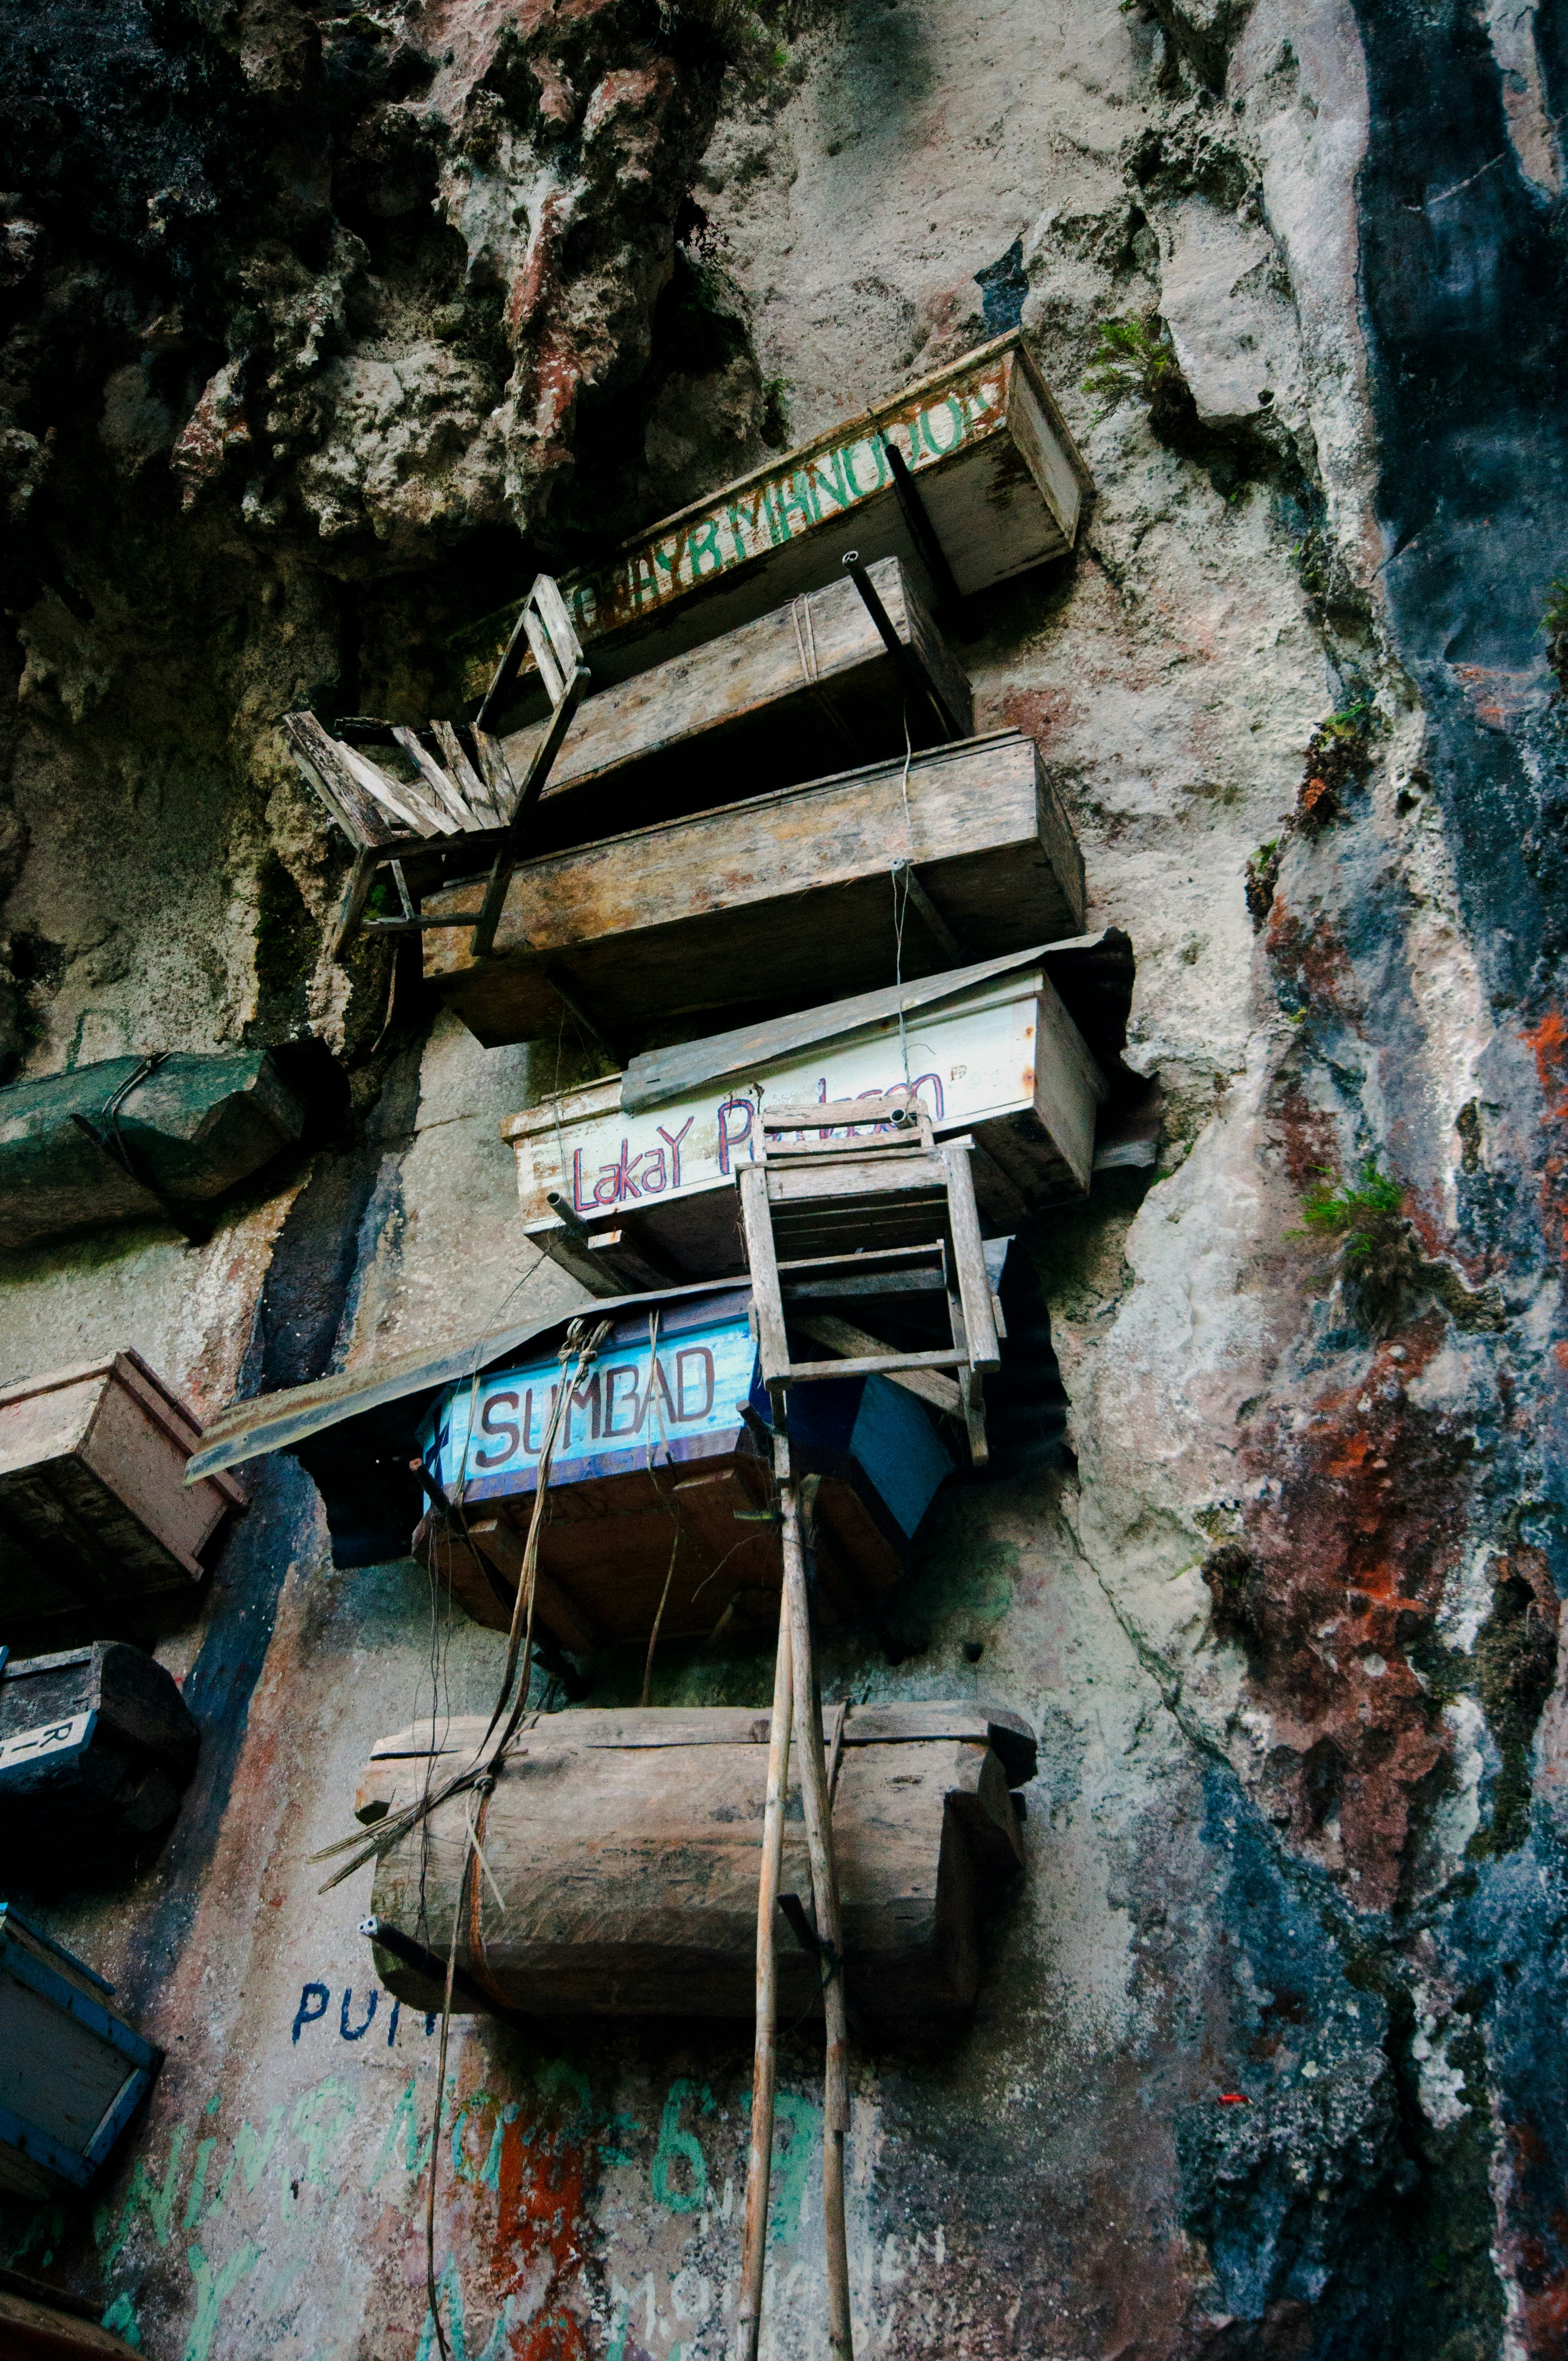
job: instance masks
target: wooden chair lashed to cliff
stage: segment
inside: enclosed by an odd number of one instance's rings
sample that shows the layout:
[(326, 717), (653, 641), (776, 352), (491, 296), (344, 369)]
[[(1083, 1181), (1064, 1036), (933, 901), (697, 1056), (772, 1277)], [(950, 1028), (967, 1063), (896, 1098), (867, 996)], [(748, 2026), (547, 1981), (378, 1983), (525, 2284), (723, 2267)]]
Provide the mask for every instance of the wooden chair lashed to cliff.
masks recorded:
[[(440, 720), (424, 735), (406, 727), (377, 723), (355, 724), (353, 740), (334, 737), (309, 711), (289, 715), (283, 723), (296, 763), (356, 851), (334, 939), (334, 957), (342, 958), (359, 930), (391, 932), (456, 927), (472, 928), (475, 956), (488, 954), (514, 869), (526, 848), (528, 826), (590, 678), (569, 613), (553, 578), (540, 574), (526, 598), (517, 630), (531, 649), (551, 703), (551, 719), (521, 783), (513, 779), (502, 746), (482, 726), (491, 696), (467, 731)], [(488, 861), (487, 892), (477, 915), (427, 916), (416, 909), (405, 873), (404, 862), (437, 856), (437, 884)], [(370, 895), (380, 870), (389, 870), (401, 906), (400, 915), (367, 914)], [(414, 776), (395, 778), (362, 750), (367, 744), (397, 745), (409, 759)]]
[[(747, 1256), (751, 1276), (762, 1376), (781, 1415), (790, 1384), (874, 1373), (903, 1380), (963, 1417), (974, 1464), (986, 1461), (982, 1374), (1000, 1366), (996, 1308), (986, 1270), (967, 1141), (935, 1141), (929, 1117), (912, 1094), (894, 1093), (883, 1099), (763, 1111), (762, 1155), (737, 1171)], [(951, 1341), (935, 1349), (900, 1350), (852, 1332), (828, 1304), (924, 1296), (944, 1299)], [(839, 1348), (834, 1359), (798, 1359), (787, 1333), (790, 1324)], [(867, 1135), (861, 1127), (874, 1124), (892, 1127)]]
[[(830, 2349), (834, 2361), (853, 2361), (843, 2169), (849, 2108), (843, 1943), (819, 1693), (814, 1669), (806, 1565), (812, 1543), (812, 1481), (798, 1481), (791, 1459), (787, 1392), (793, 1384), (878, 1374), (923, 1389), (940, 1387), (939, 1406), (962, 1411), (975, 1463), (986, 1457), (982, 1374), (1000, 1366), (999, 1343), (966, 1142), (936, 1142), (929, 1116), (909, 1090), (878, 1098), (763, 1111), (762, 1154), (737, 1172), (762, 1377), (773, 1404), (773, 1459), (784, 1572), (772, 1720), (758, 1912), (756, 2034), (738, 2343), (740, 2361), (756, 2361), (760, 2338), (776, 2057), (776, 1958), (779, 1880), (792, 1727), (810, 1858), (815, 1924), (806, 1930), (820, 1957), (825, 2021), (824, 2209)], [(895, 1349), (845, 1322), (828, 1306), (935, 1296), (945, 1304), (951, 1341), (938, 1349)], [(831, 1360), (797, 1359), (788, 1328), (839, 1346)]]

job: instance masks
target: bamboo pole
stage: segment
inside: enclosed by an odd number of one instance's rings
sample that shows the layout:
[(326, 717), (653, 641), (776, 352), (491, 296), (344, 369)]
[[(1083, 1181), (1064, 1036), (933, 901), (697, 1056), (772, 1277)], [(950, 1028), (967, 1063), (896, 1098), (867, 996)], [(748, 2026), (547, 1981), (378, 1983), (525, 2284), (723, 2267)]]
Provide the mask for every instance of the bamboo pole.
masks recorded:
[(831, 1810), (819, 1696), (813, 1665), (803, 1522), (809, 1515), (816, 1483), (809, 1477), (799, 1499), (793, 1484), (781, 1485), (785, 1614), (791, 1645), (795, 1747), (812, 1880), (816, 1928), (820, 1947), (826, 2034), (823, 2147), (824, 2213), (830, 2346), (835, 2361), (853, 2361), (845, 2197), (845, 2141), (849, 2125), (848, 2037), (840, 1911), (831, 1834)]
[(791, 1621), (787, 1592), (782, 1595), (770, 1739), (758, 1905), (753, 2086), (743, 2235), (740, 2300), (738, 2324), (738, 2361), (756, 2361), (761, 2330), (776, 2077), (776, 1989), (775, 1933), (788, 1781), (794, 1682)]

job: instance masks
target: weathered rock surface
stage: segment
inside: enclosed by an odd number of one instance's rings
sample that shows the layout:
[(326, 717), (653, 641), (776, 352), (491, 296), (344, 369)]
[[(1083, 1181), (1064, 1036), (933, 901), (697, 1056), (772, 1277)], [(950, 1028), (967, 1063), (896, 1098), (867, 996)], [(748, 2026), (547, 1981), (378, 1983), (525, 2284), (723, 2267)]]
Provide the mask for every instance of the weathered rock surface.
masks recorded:
[[(105, 6), (5, 0), (9, 72), (0, 101), (0, 450), (7, 503), (0, 1017), (9, 1072), (325, 1031), (351, 1069), (353, 1117), (192, 1249), (157, 1227), (0, 1259), (0, 1379), (132, 1343), (198, 1407), (555, 1306), (567, 1283), (521, 1251), (501, 1115), (586, 1070), (582, 1045), (482, 1052), (373, 946), (338, 972), (320, 953), (345, 857), (282, 757), (280, 714), (455, 711), (446, 634), (523, 586), (1022, 317), (1098, 484), (1076, 557), (974, 602), (964, 647), (981, 723), (1033, 731), (1084, 843), (1095, 922), (1126, 926), (1140, 954), (1132, 1049), (1161, 1155), (1032, 1236), (1070, 1410), (1063, 1466), (949, 1495), (928, 1527), (897, 1664), (842, 1639), (823, 1667), (829, 1694), (1001, 1694), (1042, 1729), (1025, 1883), (996, 1927), (977, 2020), (960, 2036), (861, 2051), (850, 2158), (860, 2348), (1155, 2361), (1549, 2361), (1568, 2323), (1568, 2093), (1561, 2037), (1568, 1682), (1558, 1669), (1568, 1030), (1561, 1003), (1568, 770), (1547, 607), (1565, 565), (1560, 24), (1543, 12), (1163, 0), (1135, 7), (872, 0), (763, 29), (722, 5)], [(488, 1705), (495, 1635), (437, 1630), (412, 1564), (334, 1578), (310, 1487), (289, 1466), (267, 1472), (199, 1620), (154, 1640), (204, 1727), (203, 1767), (160, 1867), (117, 1894), (50, 1890), (30, 1906), (126, 1989), (170, 2060), (98, 2213), (5, 2214), (0, 2253), (92, 2293), (146, 2351), (429, 2361), (422, 2216), (435, 2045), (372, 1994), (353, 1884), (322, 1900), (308, 1854), (342, 1833), (366, 1743), (439, 1703)], [(444, 2103), (438, 2273), (463, 2361), (720, 2353), (732, 2333), (747, 2046), (694, 2025), (680, 2038), (462, 2032)], [(816, 2055), (805, 2032), (788, 2045), (771, 2310), (779, 2354), (821, 2350)], [(696, 1652), (658, 1666), (655, 1695), (742, 1701), (767, 1694), (758, 1659)], [(1091, 396), (1102, 323), (1138, 318), (1164, 374)], [(603, 1664), (598, 1700), (635, 1694), (642, 1668)]]

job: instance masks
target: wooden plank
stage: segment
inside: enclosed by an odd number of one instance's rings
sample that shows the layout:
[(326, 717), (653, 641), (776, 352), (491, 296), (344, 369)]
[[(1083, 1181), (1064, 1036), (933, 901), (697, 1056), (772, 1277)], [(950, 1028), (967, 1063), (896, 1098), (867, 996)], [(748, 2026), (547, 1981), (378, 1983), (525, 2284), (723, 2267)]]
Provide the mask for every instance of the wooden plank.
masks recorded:
[[(1018, 332), (1014, 330), (628, 541), (604, 566), (563, 579), (560, 588), (600, 682), (619, 680), (839, 577), (843, 551), (851, 540), (867, 566), (893, 553), (901, 556), (926, 599), (935, 589), (895, 491), (888, 444), (903, 454), (937, 539), (964, 596), (1063, 554), (1072, 545), (1089, 473)], [(475, 626), (455, 642), (467, 697), (483, 698), (520, 611), (515, 605)]]
[[(576, 1708), (542, 1719), (518, 1742), (532, 1752), (593, 1747), (652, 1748), (709, 1744), (768, 1746), (770, 1734), (769, 1708)], [(844, 1730), (844, 1745), (865, 1746), (942, 1738), (986, 1742), (1003, 1752), (1013, 1784), (1025, 1784), (1036, 1775), (1034, 1735), (1026, 1719), (1010, 1708), (990, 1699), (971, 1700), (900, 1700), (857, 1703)], [(472, 1755), (488, 1725), (481, 1716), (422, 1720), (376, 1742), (371, 1760)]]
[(501, 741), (475, 727), (473, 736), (488, 793), (491, 813), (498, 825), (509, 826), (518, 796), (519, 785), (511, 774)]
[[(443, 835), (477, 830), (480, 825), (454, 785), (425, 748), (416, 731), (400, 725), (394, 728), (393, 736), (417, 767), (427, 791), (424, 800), (436, 833)], [(404, 791), (411, 798), (416, 791), (411, 786)]]
[(479, 830), (505, 825), (506, 814), (493, 809), (488, 780), (475, 768), (455, 728), (448, 721), (437, 720), (432, 725), (448, 773), (470, 817), (465, 826)]
[(379, 799), (367, 791), (344, 759), (344, 750), (334, 741), (314, 714), (303, 710), (285, 716), (282, 726), (296, 763), (353, 844), (374, 847), (394, 840), (400, 832), (382, 808)]
[[(486, 1046), (555, 1034), (563, 1005), (545, 972), (554, 964), (567, 975), (613, 1037), (630, 1046), (672, 1023), (710, 1022), (745, 1002), (784, 1005), (818, 992), (862, 990), (894, 972), (897, 954), (889, 855), (910, 851), (963, 933), (1009, 945), (1047, 939), (1082, 916), (1078, 868), (1061, 877), (1048, 857), (1042, 830), (1053, 796), (1030, 739), (1006, 731), (915, 757), (905, 784), (903, 763), (883, 764), (520, 864), (505, 901), (493, 957), (478, 961), (461, 929), (433, 935), (424, 945), (426, 976)], [(481, 887), (455, 886), (429, 897), (427, 910), (449, 918), (477, 911)], [(940, 958), (932, 944), (921, 952), (905, 935), (905, 969), (926, 973)]]
[(954, 1268), (972, 1367), (979, 1369), (1000, 1367), (1000, 1350), (975, 1202), (968, 1150), (961, 1143), (948, 1141), (940, 1151), (949, 1171), (948, 1209)]
[[(754, 1743), (586, 1750), (560, 1763), (522, 1751), (505, 1762), (486, 1810), (485, 1853), (501, 1899), (486, 1887), (476, 1912), (482, 1960), (460, 1938), (459, 1963), (512, 2006), (536, 2013), (751, 2015), (753, 2007), (756, 1899), (767, 1752)], [(1020, 1861), (1015, 1819), (1000, 1759), (980, 1740), (923, 1739), (845, 1748), (834, 1814), (850, 1999), (881, 2015), (959, 2013), (972, 2004), (978, 1974), (977, 1914), (982, 1895)], [(454, 1798), (378, 1863), (371, 1908), (392, 1925), (415, 1926), (422, 1891), (432, 1924), (451, 1925), (466, 1832), (466, 1798)], [(796, 2014), (821, 2004), (815, 1955), (779, 1945), (780, 2004)], [(803, 1828), (785, 1822), (783, 1891), (809, 1892)], [(376, 1965), (388, 1987), (417, 2004), (423, 1987), (382, 1951)], [(970, 1811), (993, 1830), (996, 1841), (976, 1848), (969, 1832)], [(423, 1773), (411, 1762), (402, 1767), (411, 1796)]]
[[(973, 730), (970, 686), (938, 630), (909, 588), (895, 558), (873, 570), (899, 642), (958, 718), (956, 729), (937, 728), (924, 697), (909, 698), (853, 584), (846, 578), (583, 701), (554, 765), (537, 815), (534, 846), (543, 851), (678, 815), (711, 800), (713, 777), (730, 772), (751, 796), (839, 769), (842, 763), (903, 753), (905, 711), (916, 748)], [(519, 729), (504, 741), (510, 770), (521, 778), (543, 740), (546, 724)]]
[(882, 1366), (893, 1381), (946, 1415), (961, 1416), (962, 1405), (957, 1384), (928, 1368), (910, 1369), (906, 1359), (892, 1355), (888, 1347), (873, 1335), (837, 1315), (825, 1312), (804, 1312), (792, 1309), (789, 1316), (792, 1326), (834, 1352), (857, 1360), (861, 1367)]

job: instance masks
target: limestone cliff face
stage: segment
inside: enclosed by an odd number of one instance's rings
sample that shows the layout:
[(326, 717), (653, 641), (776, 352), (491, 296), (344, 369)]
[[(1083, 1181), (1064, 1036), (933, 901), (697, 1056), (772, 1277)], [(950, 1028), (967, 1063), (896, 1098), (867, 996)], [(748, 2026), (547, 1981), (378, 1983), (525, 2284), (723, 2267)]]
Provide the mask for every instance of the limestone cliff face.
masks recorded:
[[(854, 0), (814, 24), (681, 6), (73, 9), (9, 0), (4, 219), (9, 801), (0, 831), (11, 1069), (324, 1029), (355, 1079), (354, 1125), (192, 1250), (153, 1230), (6, 1262), (0, 1379), (131, 1342), (202, 1407), (554, 1301), (519, 1252), (500, 1118), (554, 1082), (556, 1063), (477, 1047), (371, 947), (338, 972), (320, 953), (344, 859), (280, 753), (282, 711), (457, 712), (448, 635), (522, 586), (1022, 318), (1098, 486), (1074, 558), (976, 601), (965, 646), (981, 725), (1028, 728), (1075, 818), (1097, 921), (1127, 927), (1140, 957), (1130, 1061), (1148, 1078), (1160, 1159), (1032, 1235), (1071, 1411), (1063, 1467), (951, 1495), (929, 1529), (898, 1668), (844, 1642), (824, 1672), (831, 1692), (1003, 1695), (1043, 1730), (1026, 1884), (994, 1933), (979, 2015), (963, 2035), (861, 2054), (853, 2158), (858, 2322), (863, 2349), (1255, 2361), (1557, 2356), (1568, 2319), (1568, 2089), (1559, 2029), (1568, 1695), (1558, 1669), (1568, 1030), (1561, 1005), (1564, 733), (1548, 610), (1564, 555), (1561, 24), (1543, 14), (1281, 0), (1234, 5)], [(370, 2019), (356, 1887), (321, 1902), (305, 1854), (340, 1833), (366, 1741), (430, 1706), (423, 1580), (409, 1564), (334, 1578), (310, 1485), (273, 1466), (200, 1620), (159, 1640), (207, 1730), (202, 1775), (162, 1866), (116, 1896), (49, 1893), (38, 1912), (131, 1993), (172, 2057), (98, 2224), (8, 2214), (4, 2251), (97, 2294), (150, 2353), (427, 2356), (415, 2194), (433, 2068), (418, 2026)], [(444, 2265), (467, 2357), (727, 2349), (746, 2045), (696, 2026), (679, 2038), (465, 2034), (450, 2109)], [(818, 2350), (813, 2048), (799, 2037), (780, 2231), (778, 2349)], [(488, 1703), (493, 1639), (462, 1625), (433, 1667), (455, 1711)], [(671, 1659), (667, 1699), (765, 1695), (756, 1664)], [(1108, 372), (1102, 326), (1158, 321)]]

